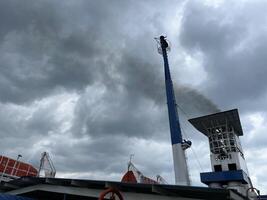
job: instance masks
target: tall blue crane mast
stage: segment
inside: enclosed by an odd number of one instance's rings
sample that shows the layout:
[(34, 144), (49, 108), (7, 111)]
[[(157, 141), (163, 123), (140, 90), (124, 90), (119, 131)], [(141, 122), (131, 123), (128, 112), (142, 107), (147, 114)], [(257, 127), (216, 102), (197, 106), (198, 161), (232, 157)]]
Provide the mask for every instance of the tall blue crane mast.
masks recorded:
[(191, 146), (191, 142), (183, 139), (180, 126), (178, 114), (176, 101), (170, 72), (167, 53), (170, 49), (170, 47), (164, 36), (160, 36), (158, 40), (158, 50), (161, 55), (162, 53), (164, 64), (165, 82), (167, 102), (168, 110), (169, 122), (171, 138), (173, 155), (174, 167), (175, 177), (175, 181), (177, 185), (190, 185), (190, 181), (185, 154), (185, 150)]

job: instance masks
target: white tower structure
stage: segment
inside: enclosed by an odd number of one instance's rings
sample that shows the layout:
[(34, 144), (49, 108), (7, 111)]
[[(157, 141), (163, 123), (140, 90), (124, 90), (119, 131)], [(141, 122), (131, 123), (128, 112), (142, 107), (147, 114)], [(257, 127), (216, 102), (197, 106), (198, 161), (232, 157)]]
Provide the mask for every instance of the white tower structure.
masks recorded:
[(206, 184), (210, 187), (217, 188), (224, 188), (235, 189), (245, 196), (247, 192), (248, 188), (252, 187), (250, 180), (248, 171), (242, 148), (239, 137), (243, 135), (242, 127), (240, 121), (238, 112), (237, 108), (232, 110), (226, 111), (191, 119), (189, 121), (194, 127), (208, 137), (209, 141), (210, 151), (210, 157), (212, 169), (212, 172), (206, 172), (200, 174), (202, 182)]

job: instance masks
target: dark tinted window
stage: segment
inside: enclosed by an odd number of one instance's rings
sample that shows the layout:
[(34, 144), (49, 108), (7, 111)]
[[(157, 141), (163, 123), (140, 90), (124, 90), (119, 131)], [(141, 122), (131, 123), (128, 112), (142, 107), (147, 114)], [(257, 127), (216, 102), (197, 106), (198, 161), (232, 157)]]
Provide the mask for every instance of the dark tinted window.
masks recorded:
[(230, 171), (235, 170), (237, 170), (237, 168), (236, 164), (228, 164), (228, 168)]
[(222, 166), (220, 165), (214, 165), (214, 169), (216, 173), (217, 172), (222, 171)]

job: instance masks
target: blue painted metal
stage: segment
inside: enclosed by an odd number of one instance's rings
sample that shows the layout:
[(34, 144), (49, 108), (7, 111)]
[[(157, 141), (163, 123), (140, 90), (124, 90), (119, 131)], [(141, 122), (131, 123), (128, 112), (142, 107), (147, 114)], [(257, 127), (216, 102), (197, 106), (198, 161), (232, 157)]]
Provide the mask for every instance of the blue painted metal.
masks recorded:
[(164, 61), (165, 81), (166, 92), (168, 109), (169, 121), (170, 130), (171, 136), (171, 140), (172, 144), (182, 143), (182, 137), (178, 114), (176, 105), (177, 106), (175, 98), (174, 90), (173, 89), (173, 85), (169, 68), (167, 53), (166, 49), (168, 46), (168, 45), (163, 35), (160, 38), (160, 42), (162, 50), (163, 59)]
[(233, 170), (235, 171), (230, 171), (212, 172), (200, 173), (201, 181), (203, 183), (204, 183), (208, 185), (210, 183), (226, 183), (230, 181), (236, 181), (241, 182), (244, 184), (248, 184), (249, 182), (247, 174), (242, 170)]
[(0, 200), (34, 200), (34, 199), (26, 197), (18, 196), (11, 195), (5, 194), (0, 194)]

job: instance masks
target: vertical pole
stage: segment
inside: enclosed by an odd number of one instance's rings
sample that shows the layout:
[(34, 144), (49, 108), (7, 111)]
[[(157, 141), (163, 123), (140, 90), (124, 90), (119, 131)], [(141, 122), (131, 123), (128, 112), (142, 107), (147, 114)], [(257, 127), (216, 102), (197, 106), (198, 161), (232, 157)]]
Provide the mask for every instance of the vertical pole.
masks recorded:
[(161, 36), (161, 42), (162, 52), (164, 63), (165, 81), (166, 93), (168, 110), (169, 120), (170, 130), (171, 134), (171, 138), (172, 144), (181, 143), (182, 143), (182, 136), (181, 131), (178, 114), (176, 104), (175, 96), (173, 88), (173, 85), (169, 68), (168, 58), (166, 49), (168, 44), (167, 43), (163, 36)]
[(169, 122), (171, 138), (173, 154), (174, 167), (175, 177), (175, 181), (177, 185), (190, 185), (189, 175), (186, 160), (184, 149), (183, 150), (182, 145), (183, 141), (181, 131), (178, 114), (174, 91), (173, 89), (173, 85), (170, 72), (169, 67), (167, 52), (168, 44), (166, 41), (164, 36), (160, 36), (160, 43), (164, 62), (165, 84), (168, 110)]

